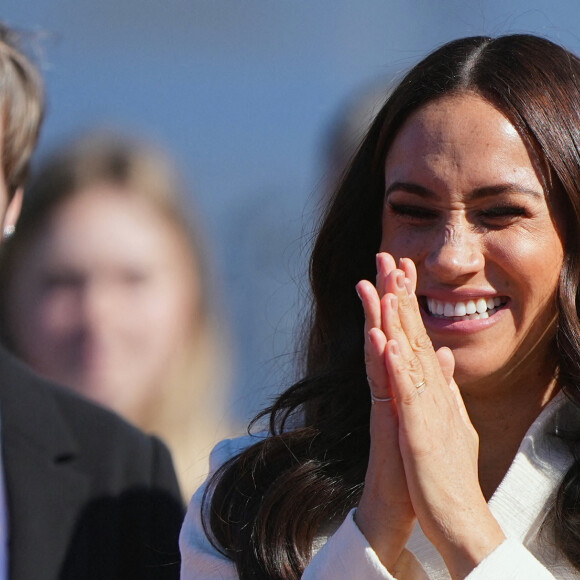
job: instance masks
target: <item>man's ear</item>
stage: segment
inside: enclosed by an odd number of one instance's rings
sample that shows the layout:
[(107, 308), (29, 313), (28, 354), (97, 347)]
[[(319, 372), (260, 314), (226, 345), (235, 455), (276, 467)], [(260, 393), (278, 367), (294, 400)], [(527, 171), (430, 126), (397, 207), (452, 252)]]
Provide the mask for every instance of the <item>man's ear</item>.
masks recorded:
[(23, 192), (23, 188), (18, 188), (14, 194), (8, 205), (4, 218), (3, 225), (3, 231), (8, 232), (13, 231), (19, 216), (22, 206)]

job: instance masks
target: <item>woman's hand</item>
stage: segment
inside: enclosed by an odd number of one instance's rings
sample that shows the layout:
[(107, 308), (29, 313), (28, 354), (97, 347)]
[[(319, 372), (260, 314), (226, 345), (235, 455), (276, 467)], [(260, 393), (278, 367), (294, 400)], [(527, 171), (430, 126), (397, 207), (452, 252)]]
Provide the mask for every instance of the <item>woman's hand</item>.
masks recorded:
[[(376, 402), (371, 409), (370, 423), (371, 445), (364, 491), (355, 516), (357, 524), (385, 567), (392, 571), (411, 533), (415, 520), (414, 512), (408, 490), (398, 439), (399, 426), (396, 409), (385, 363), (386, 336), (382, 331), (381, 299), (384, 295), (389, 277), (397, 268), (394, 260), (389, 254), (378, 254), (377, 259), (377, 272), (376, 287), (367, 281), (361, 281), (357, 286), (357, 291), (361, 299), (365, 314), (365, 360), (369, 385), (373, 399), (391, 399)], [(415, 270), (409, 267), (408, 261), (402, 264), (409, 286), (409, 291), (414, 292)]]
[[(462, 578), (504, 539), (502, 531), (490, 512), (480, 487), (478, 476), (478, 437), (470, 421), (457, 386), (452, 377), (454, 361), (451, 351), (445, 347), (435, 352), (423, 324), (414, 290), (416, 277), (414, 265), (410, 260), (401, 260), (399, 269), (392, 267), (385, 269), (382, 264), (394, 265), (394, 260), (387, 254), (380, 254), (378, 260), (380, 266), (377, 289), (382, 296), (378, 308), (380, 312), (380, 329), (370, 331), (371, 357), (367, 356), (367, 369), (371, 370), (371, 389), (380, 381), (378, 388), (383, 395), (387, 390), (393, 401), (374, 405), (371, 420), (371, 438), (391, 436), (395, 427), (398, 436), (391, 438), (397, 441), (408, 495), (413, 511), (426, 535), (442, 555), (453, 578)], [(400, 490), (400, 467), (391, 448), (393, 444), (380, 439), (381, 450), (372, 442), (368, 473), (376, 471), (376, 465), (383, 466), (381, 473), (383, 495), (388, 496), (391, 485), (389, 480), (392, 466), (396, 465), (395, 487)], [(376, 300), (363, 299), (366, 318), (376, 325), (377, 307)], [(379, 349), (385, 354), (383, 359), (386, 376), (380, 373)], [(374, 475), (371, 479), (375, 495), (381, 487)]]

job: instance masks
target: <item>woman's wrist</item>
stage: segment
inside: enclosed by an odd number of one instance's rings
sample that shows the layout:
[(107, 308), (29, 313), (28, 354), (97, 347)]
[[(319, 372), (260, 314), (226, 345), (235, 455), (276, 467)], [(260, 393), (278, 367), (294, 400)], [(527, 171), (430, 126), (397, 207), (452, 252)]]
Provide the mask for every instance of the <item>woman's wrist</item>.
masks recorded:
[(434, 538), (433, 543), (443, 558), (453, 580), (463, 579), (500, 545), (505, 541), (506, 537), (498, 523), (490, 512), (481, 517), (475, 517), (463, 526), (455, 524), (446, 531), (442, 531), (438, 538)]
[(396, 563), (401, 555), (410, 536), (415, 522), (415, 518), (390, 516), (386, 518), (380, 510), (367, 509), (365, 505), (359, 506), (354, 513), (354, 521), (357, 526), (383, 565), (388, 570), (393, 571)]

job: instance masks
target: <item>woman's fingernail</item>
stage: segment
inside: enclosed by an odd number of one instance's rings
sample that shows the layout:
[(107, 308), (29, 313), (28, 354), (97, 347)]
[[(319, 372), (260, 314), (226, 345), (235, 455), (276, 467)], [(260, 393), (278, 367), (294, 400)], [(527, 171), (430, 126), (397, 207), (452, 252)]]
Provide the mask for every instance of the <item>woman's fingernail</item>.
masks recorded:
[(388, 347), (390, 351), (393, 355), (398, 356), (400, 352), (399, 349), (398, 345), (396, 341), (392, 340), (393, 341), (389, 341)]
[(396, 283), (398, 287), (398, 288), (403, 289), (405, 288), (405, 277), (403, 273), (401, 272), (399, 272), (396, 277)]

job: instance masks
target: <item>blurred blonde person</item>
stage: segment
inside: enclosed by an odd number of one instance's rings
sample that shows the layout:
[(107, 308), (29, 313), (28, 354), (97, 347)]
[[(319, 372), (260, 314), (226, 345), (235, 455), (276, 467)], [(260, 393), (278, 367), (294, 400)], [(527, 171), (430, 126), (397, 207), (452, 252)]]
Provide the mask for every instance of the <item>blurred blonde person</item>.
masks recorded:
[(9, 236), (0, 259), (2, 332), (6, 345), (42, 375), (59, 382), (112, 409), (146, 431), (160, 435), (170, 447), (184, 497), (188, 498), (207, 471), (207, 455), (214, 442), (230, 432), (224, 402), (228, 374), (224, 336), (213, 310), (214, 294), (198, 227), (193, 226), (181, 198), (183, 188), (171, 162), (159, 150), (142, 142), (112, 133), (94, 132), (74, 141), (47, 158), (31, 181), (16, 232)]

